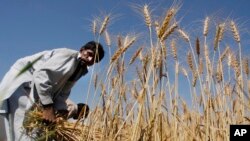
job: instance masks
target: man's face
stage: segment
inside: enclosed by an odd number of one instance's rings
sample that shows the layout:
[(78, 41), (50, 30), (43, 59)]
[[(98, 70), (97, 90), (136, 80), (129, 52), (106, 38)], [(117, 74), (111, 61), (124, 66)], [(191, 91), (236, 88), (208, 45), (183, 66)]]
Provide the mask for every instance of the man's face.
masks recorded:
[(82, 61), (88, 66), (92, 66), (94, 63), (95, 55), (93, 51), (89, 49), (84, 49), (80, 52), (80, 56), (81, 60)]

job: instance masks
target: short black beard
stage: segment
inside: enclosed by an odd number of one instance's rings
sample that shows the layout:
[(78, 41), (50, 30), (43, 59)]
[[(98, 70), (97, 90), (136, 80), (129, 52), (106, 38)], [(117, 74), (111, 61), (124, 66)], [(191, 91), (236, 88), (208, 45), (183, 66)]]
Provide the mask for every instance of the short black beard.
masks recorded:
[(86, 66), (85, 65), (87, 66), (87, 63), (82, 59), (80, 59), (80, 62), (82, 66)]

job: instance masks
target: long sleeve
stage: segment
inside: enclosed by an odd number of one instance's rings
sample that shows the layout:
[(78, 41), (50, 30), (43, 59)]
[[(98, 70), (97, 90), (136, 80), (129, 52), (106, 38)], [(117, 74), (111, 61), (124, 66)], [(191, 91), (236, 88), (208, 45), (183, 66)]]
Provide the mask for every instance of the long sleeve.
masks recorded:
[(66, 80), (68, 75), (71, 73), (73, 65), (75, 60), (72, 56), (63, 54), (64, 53), (57, 53), (59, 54), (55, 54), (42, 65), (44, 66), (40, 66), (40, 68), (34, 71), (33, 76), (35, 86), (39, 97), (42, 104), (46, 105), (48, 104), (52, 104), (54, 95), (56, 93)]

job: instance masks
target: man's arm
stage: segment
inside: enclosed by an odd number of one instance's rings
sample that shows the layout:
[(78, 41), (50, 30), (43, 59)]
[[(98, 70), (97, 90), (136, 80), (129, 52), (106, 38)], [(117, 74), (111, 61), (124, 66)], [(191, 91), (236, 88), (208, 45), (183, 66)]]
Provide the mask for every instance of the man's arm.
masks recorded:
[(40, 99), (40, 101), (43, 106), (44, 111), (43, 112), (43, 118), (46, 120), (50, 121), (54, 121), (55, 119), (55, 115), (54, 111), (53, 106), (54, 101), (53, 100), (55, 96), (54, 94), (56, 90), (54, 89), (58, 89), (61, 86), (58, 86), (65, 77), (70, 70), (74, 59), (71, 58), (71, 56), (67, 56), (63, 54), (56, 54), (53, 56), (48, 60), (41, 66), (36, 70), (34, 71), (33, 75), (33, 79), (35, 86), (37, 92)]

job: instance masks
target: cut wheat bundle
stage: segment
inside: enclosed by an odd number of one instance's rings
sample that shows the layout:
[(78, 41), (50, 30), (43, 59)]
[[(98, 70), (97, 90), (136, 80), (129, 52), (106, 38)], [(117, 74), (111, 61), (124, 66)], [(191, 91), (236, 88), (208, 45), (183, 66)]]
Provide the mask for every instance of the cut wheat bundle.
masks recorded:
[(57, 115), (56, 122), (54, 123), (47, 124), (42, 118), (42, 112), (41, 108), (37, 107), (28, 112), (26, 115), (26, 118), (23, 125), (25, 130), (24, 134), (25, 134), (36, 140), (50, 140), (55, 139), (53, 140), (70, 141), (77, 141), (84, 137), (85, 136), (87, 136), (87, 131), (85, 127), (83, 125), (79, 124), (75, 125), (75, 123), (67, 121), (67, 120)]

